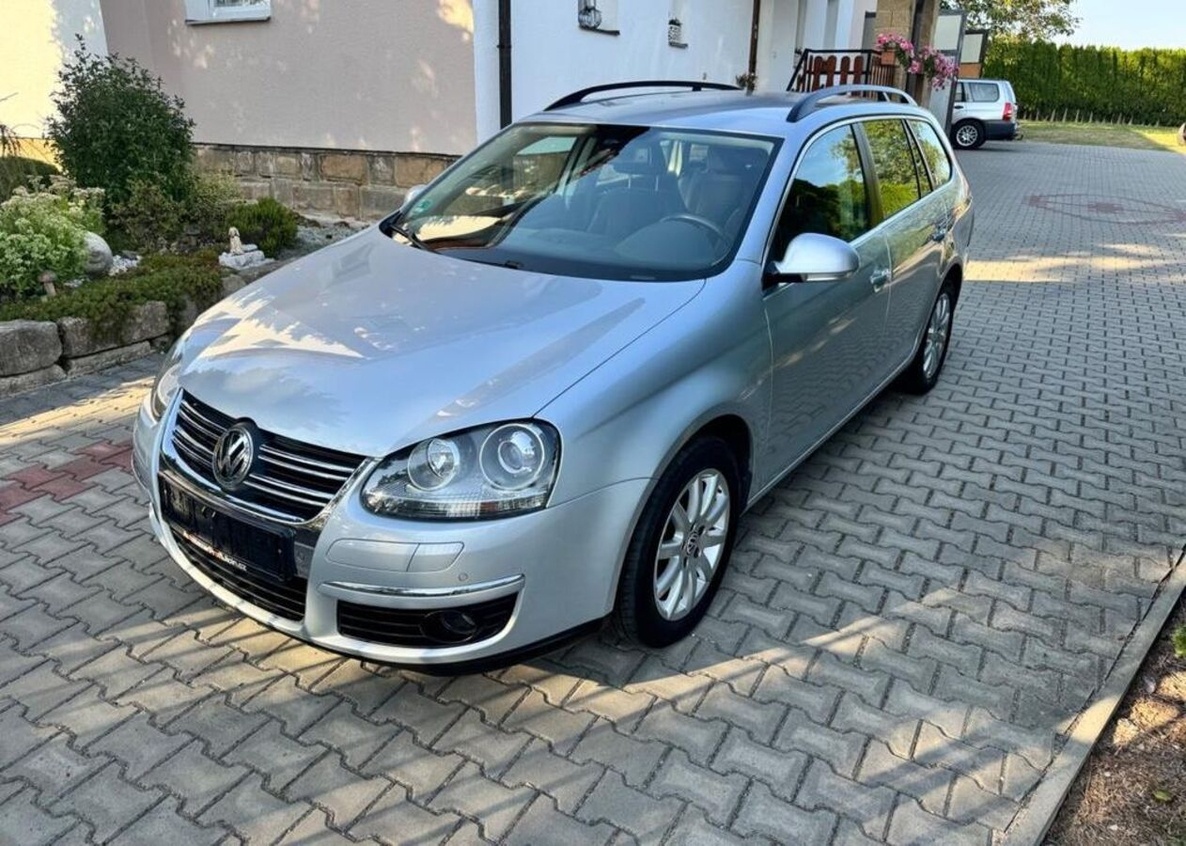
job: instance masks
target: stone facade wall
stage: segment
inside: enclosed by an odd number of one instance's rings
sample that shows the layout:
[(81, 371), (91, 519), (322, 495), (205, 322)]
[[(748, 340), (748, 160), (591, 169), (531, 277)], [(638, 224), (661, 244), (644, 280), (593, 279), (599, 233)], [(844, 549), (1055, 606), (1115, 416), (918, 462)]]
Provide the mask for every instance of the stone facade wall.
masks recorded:
[(249, 198), (270, 197), (299, 212), (337, 215), (341, 217), (375, 220), (392, 211), (402, 203), (407, 189), (430, 181), (456, 159), (452, 156), (431, 154), (307, 149), (219, 145), (196, 145), (198, 164), (205, 170), (232, 174)]

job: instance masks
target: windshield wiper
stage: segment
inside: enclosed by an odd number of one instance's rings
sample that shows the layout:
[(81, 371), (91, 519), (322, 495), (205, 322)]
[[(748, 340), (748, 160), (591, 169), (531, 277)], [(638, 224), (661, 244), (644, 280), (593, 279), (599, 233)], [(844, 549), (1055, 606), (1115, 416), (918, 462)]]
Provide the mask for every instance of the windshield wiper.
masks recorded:
[(385, 222), (381, 228), (387, 236), (397, 235), (403, 238), (413, 247), (431, 252), (436, 251), (407, 227), (397, 222), (392, 218)]

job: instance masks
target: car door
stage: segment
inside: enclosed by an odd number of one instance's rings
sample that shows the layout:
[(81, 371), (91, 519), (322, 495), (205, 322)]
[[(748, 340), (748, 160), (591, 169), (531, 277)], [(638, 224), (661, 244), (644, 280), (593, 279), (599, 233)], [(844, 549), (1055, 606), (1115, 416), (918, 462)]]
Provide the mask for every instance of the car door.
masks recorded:
[(872, 230), (866, 170), (852, 123), (829, 129), (809, 142), (786, 189), (768, 258), (779, 259), (794, 236), (807, 232), (826, 234), (850, 242), (860, 257), (859, 270), (850, 278), (829, 282), (807, 282), (767, 277), (764, 301), (772, 348), (772, 392), (768, 464), (778, 473), (801, 459), (871, 395), (884, 371), (884, 333), (888, 296), (884, 287), (889, 278), (889, 256), (885, 240)]
[(873, 207), (889, 249), (892, 277), (885, 290), (888, 295), (885, 346), (886, 366), (895, 369), (912, 356), (920, 329), (937, 293), (943, 241), (951, 224), (943, 206), (930, 202), (931, 187), (926, 167), (904, 120), (897, 118), (878, 118), (862, 122), (860, 126), (867, 143), (873, 168), (875, 192)]

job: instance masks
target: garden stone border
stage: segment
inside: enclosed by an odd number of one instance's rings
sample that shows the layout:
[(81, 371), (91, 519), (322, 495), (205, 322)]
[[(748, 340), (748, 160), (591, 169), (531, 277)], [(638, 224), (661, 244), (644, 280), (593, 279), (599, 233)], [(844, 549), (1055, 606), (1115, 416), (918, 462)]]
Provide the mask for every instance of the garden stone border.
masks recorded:
[[(107, 339), (95, 331), (90, 320), (78, 317), (67, 317), (52, 321), (13, 320), (0, 322), (0, 399), (146, 356), (156, 349), (165, 349), (173, 340), (173, 328), (166, 303), (151, 300), (136, 307), (125, 326), (120, 340)], [(227, 275), (222, 278), (222, 294), (224, 298), (265, 274), (256, 272), (249, 276)], [(200, 312), (192, 301), (182, 310), (181, 325), (191, 325)], [(270, 272), (288, 262), (274, 262), (266, 268)]]

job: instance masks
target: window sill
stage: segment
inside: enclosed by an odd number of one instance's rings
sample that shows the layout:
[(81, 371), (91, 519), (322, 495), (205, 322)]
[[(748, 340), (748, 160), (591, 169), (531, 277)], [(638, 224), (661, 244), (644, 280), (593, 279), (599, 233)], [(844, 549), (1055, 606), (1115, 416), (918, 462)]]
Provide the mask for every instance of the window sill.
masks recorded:
[(671, 47), (679, 49), (687, 49), (689, 45), (684, 42), (679, 42), (669, 41), (668, 44)]
[(605, 29), (589, 27), (579, 26), (582, 31), (612, 36), (620, 36), (621, 31), (616, 29)]
[(270, 20), (271, 15), (270, 11), (247, 11), (234, 14), (221, 14), (206, 18), (186, 18), (185, 23), (190, 26), (201, 26), (219, 24), (225, 24), (259, 22), (265, 22)]

